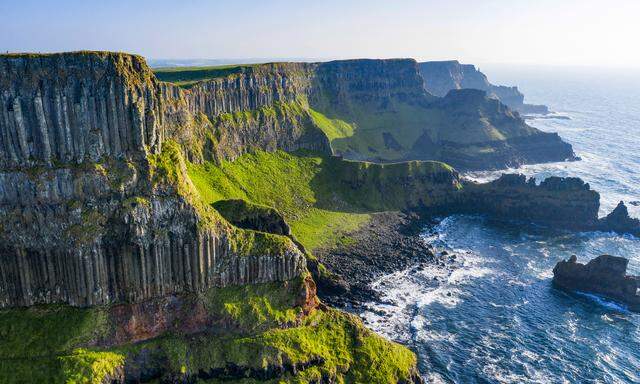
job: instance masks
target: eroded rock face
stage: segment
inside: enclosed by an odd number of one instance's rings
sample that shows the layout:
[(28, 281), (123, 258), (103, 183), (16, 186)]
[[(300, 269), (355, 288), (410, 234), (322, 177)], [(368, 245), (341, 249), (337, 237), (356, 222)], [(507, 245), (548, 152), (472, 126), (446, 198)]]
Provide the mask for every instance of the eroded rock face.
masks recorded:
[(585, 264), (578, 263), (575, 255), (568, 260), (558, 262), (553, 270), (554, 275), (553, 280), (554, 285), (562, 289), (573, 291), (580, 291), (598, 294), (625, 304), (633, 311), (640, 311), (640, 277), (625, 274), (629, 260), (624, 258), (608, 255), (601, 255)]
[(543, 105), (534, 105), (524, 103), (524, 95), (519, 91), (517, 87), (499, 86), (494, 85), (489, 82), (485, 74), (481, 72), (473, 65), (465, 64), (461, 64), (457, 61), (433, 61), (431, 62), (424, 62), (419, 64), (421, 73), (425, 81), (425, 87), (427, 91), (436, 96), (442, 97), (446, 95), (449, 91), (459, 89), (475, 89), (485, 91), (488, 95), (497, 99), (512, 109), (519, 112), (524, 113), (546, 114), (550, 112), (547, 107)]

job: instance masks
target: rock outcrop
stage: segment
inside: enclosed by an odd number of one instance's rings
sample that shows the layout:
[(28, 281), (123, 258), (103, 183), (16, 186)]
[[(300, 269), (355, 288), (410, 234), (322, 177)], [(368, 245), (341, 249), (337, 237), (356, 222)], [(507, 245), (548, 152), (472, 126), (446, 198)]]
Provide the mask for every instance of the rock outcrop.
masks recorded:
[(640, 276), (625, 275), (629, 260), (625, 258), (607, 255), (601, 255), (585, 264), (578, 263), (575, 255), (568, 260), (558, 262), (553, 270), (553, 284), (557, 287), (571, 291), (579, 291), (597, 294), (622, 303), (628, 306), (631, 311), (640, 311)]
[(495, 98), (499, 100), (510, 108), (521, 113), (528, 114), (546, 114), (550, 112), (547, 107), (543, 105), (534, 105), (524, 103), (524, 95), (519, 91), (517, 87), (511, 87), (491, 84), (488, 80), (485, 74), (479, 71), (474, 65), (466, 64), (461, 64), (457, 61), (454, 60), (450, 61), (438, 61), (424, 62), (419, 64), (421, 73), (425, 81), (425, 87), (427, 91), (436, 96), (443, 97), (451, 90), (464, 89), (476, 89), (485, 91), (488, 96)]
[(624, 202), (620, 201), (614, 210), (605, 217), (600, 220), (600, 227), (604, 230), (612, 231), (623, 234), (628, 233), (640, 237), (640, 220), (636, 218), (631, 218), (629, 215), (628, 210)]
[(558, 227), (570, 229), (595, 229), (598, 224), (599, 194), (595, 191), (591, 190), (589, 185), (578, 178), (571, 178), (549, 177), (538, 185), (533, 178), (527, 179), (525, 175), (505, 174), (496, 180), (488, 183), (479, 184), (470, 182), (465, 183), (461, 203), (455, 208), (467, 212), (487, 214), (494, 217), (548, 224)]
[(443, 98), (431, 102), (431, 108), (441, 116), (436, 127), (437, 139), (432, 139), (432, 133), (426, 132), (417, 139), (412, 149), (412, 157), (426, 159), (434, 153), (438, 153), (438, 159), (463, 170), (499, 169), (506, 167), (516, 167), (525, 164), (564, 161), (577, 159), (571, 145), (565, 142), (555, 133), (543, 132), (527, 125), (522, 118), (495, 98), (488, 97), (484, 91), (473, 89), (450, 90)]
[(612, 231), (639, 236), (640, 220), (630, 217), (622, 201), (606, 218), (599, 218), (600, 196), (598, 192), (591, 189), (590, 185), (579, 178), (571, 177), (548, 177), (539, 184), (533, 179), (521, 174), (503, 174), (496, 180), (485, 183), (478, 183), (463, 179), (461, 190), (452, 202), (448, 202), (443, 213), (485, 214), (494, 218), (536, 223), (562, 229), (589, 231)]

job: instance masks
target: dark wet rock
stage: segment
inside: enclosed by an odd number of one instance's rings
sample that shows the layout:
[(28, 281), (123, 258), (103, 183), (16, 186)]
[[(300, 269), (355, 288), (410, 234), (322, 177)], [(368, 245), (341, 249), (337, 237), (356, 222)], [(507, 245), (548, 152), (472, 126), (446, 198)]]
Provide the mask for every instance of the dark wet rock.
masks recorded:
[(373, 215), (371, 222), (349, 235), (354, 240), (351, 244), (337, 247), (333, 249), (316, 251), (319, 261), (323, 263), (329, 272), (348, 285), (348, 290), (341, 292), (330, 289), (325, 289), (320, 282), (318, 288), (319, 295), (325, 302), (344, 308), (346, 303), (360, 303), (372, 301), (382, 301), (378, 293), (369, 287), (371, 283), (380, 276), (410, 268), (418, 270), (425, 265), (434, 263), (434, 252), (430, 245), (426, 244), (420, 235), (425, 222), (420, 220), (418, 216), (412, 214), (393, 212), (386, 212)]
[(612, 231), (623, 234), (628, 233), (636, 236), (640, 236), (640, 220), (630, 217), (627, 208), (624, 203), (625, 202), (620, 201), (616, 208), (604, 218), (600, 220), (600, 229), (605, 230)]
[(608, 255), (601, 255), (585, 264), (578, 263), (575, 255), (568, 260), (558, 262), (553, 270), (553, 284), (559, 288), (571, 291), (579, 291), (597, 294), (625, 304), (633, 311), (640, 311), (640, 276), (625, 275), (629, 259)]
[(598, 226), (599, 194), (591, 189), (589, 185), (578, 178), (549, 177), (538, 185), (533, 178), (527, 179), (524, 175), (512, 174), (504, 174), (498, 179), (488, 183), (478, 184), (470, 182), (466, 183), (460, 202), (455, 208), (464, 213), (486, 214), (496, 218), (534, 222), (541, 224), (546, 224), (565, 229), (594, 229)]

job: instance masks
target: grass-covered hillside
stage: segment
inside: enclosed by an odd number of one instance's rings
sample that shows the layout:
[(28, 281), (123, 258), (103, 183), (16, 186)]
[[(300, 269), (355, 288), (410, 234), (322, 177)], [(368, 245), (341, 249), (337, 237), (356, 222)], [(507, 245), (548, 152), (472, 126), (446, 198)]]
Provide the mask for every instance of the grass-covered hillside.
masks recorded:
[(301, 280), (291, 282), (213, 289), (197, 297), (206, 312), (219, 319), (218, 324), (207, 332), (190, 335), (179, 331), (138, 343), (127, 343), (109, 347), (90, 346), (97, 342), (110, 343), (113, 331), (117, 326), (113, 310), (104, 307), (83, 309), (63, 306), (45, 306), (0, 311), (0, 383), (36, 383), (99, 384), (122, 381), (125, 368), (129, 379), (144, 383), (179, 382), (220, 383), (314, 383), (324, 378), (332, 378), (335, 382), (368, 383), (388, 383), (407, 382), (415, 375), (416, 357), (406, 348), (388, 341), (366, 329), (356, 317), (328, 309), (314, 310), (305, 316), (297, 303)]
[[(456, 179), (452, 169), (443, 163), (433, 162), (414, 162), (382, 165), (378, 164), (354, 162), (302, 152), (296, 153), (258, 151), (251, 154), (246, 154), (232, 162), (193, 164), (187, 166), (189, 176), (204, 202), (209, 203), (227, 199), (244, 199), (250, 202), (273, 207), (279, 210), (291, 226), (293, 233), (303, 245), (310, 250), (320, 247), (329, 247), (340, 241), (349, 241), (342, 236), (366, 222), (371, 213), (438, 203), (440, 195), (430, 196), (429, 191), (453, 191), (457, 188)], [(415, 189), (407, 188), (412, 182)]]

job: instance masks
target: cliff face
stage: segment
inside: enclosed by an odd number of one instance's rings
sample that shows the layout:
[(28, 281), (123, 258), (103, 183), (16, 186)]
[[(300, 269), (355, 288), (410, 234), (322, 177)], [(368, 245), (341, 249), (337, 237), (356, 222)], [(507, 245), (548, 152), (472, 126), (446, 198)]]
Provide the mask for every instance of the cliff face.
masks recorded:
[(441, 99), (427, 93), (416, 62), (409, 59), (388, 60), (350, 60), (321, 63), (280, 63), (220, 68), (159, 70), (159, 78), (174, 82), (185, 89), (168, 86), (174, 93), (173, 99), (183, 100), (191, 116), (206, 115), (208, 120), (198, 119), (195, 124), (181, 124), (189, 126), (208, 125), (203, 131), (216, 132), (215, 137), (207, 138), (205, 147), (197, 149), (207, 155), (224, 159), (232, 159), (243, 153), (244, 148), (253, 146), (270, 150), (277, 148), (292, 150), (301, 148), (335, 154), (349, 159), (381, 162), (415, 160), (433, 160), (446, 161), (461, 169), (501, 168), (539, 161), (561, 161), (574, 157), (571, 148), (556, 135), (545, 134), (527, 125), (517, 114), (480, 92), (468, 90), (454, 92)]
[(298, 63), (282, 63), (250, 67), (227, 76), (213, 78), (194, 84), (186, 89), (180, 88), (168, 83), (162, 83), (163, 98), (175, 106), (171, 113), (172, 126), (177, 127), (171, 135), (190, 149), (197, 147), (195, 152), (190, 152), (191, 160), (207, 159), (224, 160), (232, 160), (252, 147), (272, 151), (279, 149), (290, 151), (301, 149), (313, 150), (322, 153), (330, 153), (329, 143), (320, 129), (313, 124), (306, 110), (306, 96), (309, 92), (313, 76), (313, 65)]
[(544, 114), (549, 113), (548, 108), (543, 105), (533, 105), (524, 103), (524, 95), (519, 91), (517, 87), (511, 87), (491, 84), (488, 80), (485, 74), (476, 69), (474, 65), (466, 64), (461, 64), (457, 61), (435, 61), (419, 63), (420, 71), (425, 81), (425, 87), (427, 91), (436, 96), (444, 97), (450, 90), (465, 89), (473, 89), (482, 90), (486, 92), (488, 96), (496, 98), (509, 107), (514, 110), (523, 113), (531, 113)]
[[(298, 276), (306, 269), (303, 255), (291, 241), (235, 229), (216, 216), (211, 208), (201, 206), (191, 192), (180, 150), (168, 148), (162, 151), (163, 144), (180, 138), (177, 133), (182, 124), (189, 121), (191, 104), (181, 92), (158, 83), (142, 59), (136, 56), (107, 53), (80, 53), (74, 54), (4, 56), (0, 58), (2, 93), (0, 129), (3, 148), (0, 166), (0, 252), (1, 258), (0, 307), (22, 306), (44, 303), (64, 303), (81, 306), (140, 301), (168, 294), (203, 291), (212, 287), (285, 280)], [(265, 144), (262, 136), (252, 142), (250, 137), (241, 143), (246, 146)], [(232, 110), (234, 103), (222, 98), (222, 103)]]
[(161, 113), (152, 74), (142, 57), (109, 53), (80, 53), (74, 54), (0, 56), (0, 102), (0, 136), (2, 151), (0, 155), (0, 165), (1, 169), (20, 168), (41, 165), (77, 164), (86, 161), (97, 161), (104, 156), (122, 156), (143, 150), (146, 145), (152, 152), (159, 151), (162, 133), (159, 129)]

